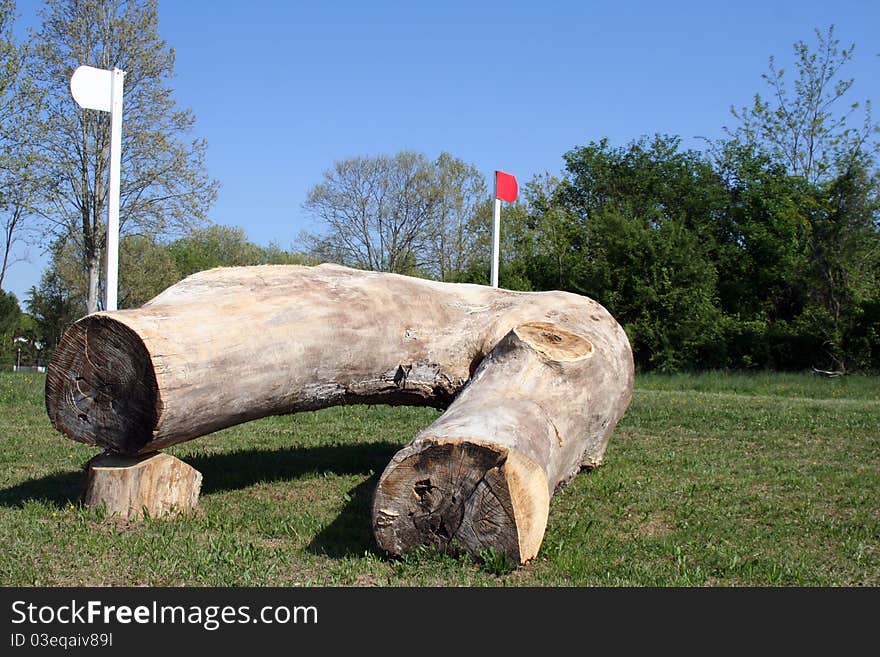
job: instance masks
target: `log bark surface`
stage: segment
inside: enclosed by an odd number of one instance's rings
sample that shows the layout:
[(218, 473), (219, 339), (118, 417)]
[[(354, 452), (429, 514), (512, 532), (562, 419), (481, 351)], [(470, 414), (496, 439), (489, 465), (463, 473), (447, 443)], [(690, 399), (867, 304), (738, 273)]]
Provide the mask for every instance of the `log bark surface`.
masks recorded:
[[(64, 335), (47, 369), (46, 408), (53, 425), (71, 439), (125, 454), (150, 452), (256, 418), (350, 403), (390, 403), (448, 407), (484, 358), (513, 327), (529, 322), (546, 322), (588, 337), (616, 384), (610, 388), (591, 386), (592, 396), (628, 402), (633, 378), (631, 351), (624, 331), (604, 308), (589, 298), (562, 292), (515, 292), (474, 285), (443, 283), (396, 275), (355, 270), (335, 265), (275, 266), (221, 268), (199, 273), (176, 284), (139, 309), (95, 313), (76, 322)], [(594, 444), (596, 460), (603, 450)]]

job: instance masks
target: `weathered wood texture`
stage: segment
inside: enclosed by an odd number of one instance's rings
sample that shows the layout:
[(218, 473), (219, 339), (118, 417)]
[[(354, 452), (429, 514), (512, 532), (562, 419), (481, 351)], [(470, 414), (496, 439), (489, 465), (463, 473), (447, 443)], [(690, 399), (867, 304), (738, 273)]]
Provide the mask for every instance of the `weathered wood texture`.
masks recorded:
[(449, 409), (394, 458), (380, 481), (373, 513), (377, 540), (387, 550), (398, 553), (420, 542), (461, 545), (473, 552), (493, 545), (521, 562), (535, 555), (544, 531), (549, 496), (582, 468), (600, 463), (611, 432), (630, 401), (633, 379), (632, 353), (624, 331), (604, 308), (589, 298), (562, 292), (515, 292), (323, 265), (316, 267), (270, 266), (217, 269), (190, 276), (138, 309), (98, 313), (83, 318), (66, 332), (49, 366), (46, 391), (47, 411), (54, 425), (68, 437), (120, 453), (142, 454), (259, 417), (354, 403), (429, 405)]
[(87, 463), (83, 495), (83, 504), (96, 508), (103, 507), (107, 516), (118, 520), (133, 521), (142, 519), (145, 511), (152, 519), (190, 512), (197, 506), (203, 475), (189, 465), (170, 455), (161, 453), (152, 453), (140, 456), (126, 456), (103, 454), (96, 456)]
[(374, 529), (380, 546), (396, 554), (428, 541), (445, 547), (456, 543), (475, 555), (492, 546), (520, 564), (536, 556), (548, 518), (550, 496), (583, 468), (597, 465), (603, 456), (610, 432), (629, 402), (627, 360), (606, 360), (608, 346), (592, 334), (593, 341), (545, 322), (531, 322), (514, 327), (483, 360), (470, 381), (448, 410), (394, 457), (380, 478), (374, 502)]

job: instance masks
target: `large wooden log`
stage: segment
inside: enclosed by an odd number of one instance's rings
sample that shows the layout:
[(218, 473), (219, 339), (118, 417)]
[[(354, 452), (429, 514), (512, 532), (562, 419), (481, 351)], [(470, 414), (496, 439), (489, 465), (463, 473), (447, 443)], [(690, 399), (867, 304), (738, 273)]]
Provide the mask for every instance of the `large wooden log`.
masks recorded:
[(393, 553), (421, 542), (457, 543), (472, 551), (493, 545), (521, 562), (535, 553), (545, 528), (548, 497), (583, 467), (600, 463), (611, 432), (630, 401), (633, 379), (632, 353), (624, 331), (603, 307), (586, 297), (560, 292), (522, 293), (323, 265), (317, 267), (271, 266), (217, 269), (190, 276), (138, 309), (97, 313), (81, 319), (65, 333), (49, 366), (46, 388), (47, 411), (55, 427), (71, 438), (122, 454), (143, 454), (255, 418), (352, 403), (425, 404), (450, 409), (398, 454), (381, 477), (373, 513), (378, 542)]
[(597, 352), (593, 341), (549, 323), (533, 322), (514, 327), (481, 363), (470, 382), (445, 413), (396, 454), (380, 478), (374, 501), (374, 530), (380, 546), (397, 555), (419, 544), (457, 545), (476, 555), (493, 547), (518, 564), (534, 557), (541, 543), (548, 518), (550, 497), (584, 467), (596, 466), (602, 458), (612, 429), (628, 403), (628, 396), (620, 397), (629, 373), (625, 361), (606, 361), (608, 344), (602, 344), (604, 354)]

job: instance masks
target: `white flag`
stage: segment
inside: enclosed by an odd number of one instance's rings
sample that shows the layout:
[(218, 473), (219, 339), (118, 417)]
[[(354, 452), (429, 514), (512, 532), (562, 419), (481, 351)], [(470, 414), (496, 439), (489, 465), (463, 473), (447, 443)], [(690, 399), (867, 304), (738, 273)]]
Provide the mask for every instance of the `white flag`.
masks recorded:
[(79, 66), (73, 74), (70, 80), (70, 88), (72, 96), (79, 106), (88, 109), (110, 112), (112, 104), (111, 94), (112, 90), (112, 71), (86, 66)]

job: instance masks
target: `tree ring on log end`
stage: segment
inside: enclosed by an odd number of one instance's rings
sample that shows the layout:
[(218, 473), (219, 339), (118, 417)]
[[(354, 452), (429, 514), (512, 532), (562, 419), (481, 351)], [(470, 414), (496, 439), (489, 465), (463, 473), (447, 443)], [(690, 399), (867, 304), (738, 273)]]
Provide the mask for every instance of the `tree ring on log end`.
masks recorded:
[[(491, 547), (503, 553), (513, 562), (522, 563), (534, 557), (540, 545), (549, 508), (549, 496), (544, 470), (524, 457), (502, 446), (478, 441), (432, 439), (404, 448), (391, 462), (380, 479), (374, 500), (374, 530), (379, 546), (390, 553), (399, 555), (420, 545), (435, 545), (444, 550), (464, 550), (475, 556)], [(535, 489), (538, 493), (538, 512), (532, 509)], [(523, 495), (523, 487), (529, 488), (529, 495)]]
[(543, 322), (530, 322), (518, 325), (513, 332), (536, 351), (548, 359), (559, 362), (569, 362), (581, 360), (591, 357), (594, 351), (592, 343), (584, 337), (561, 328), (554, 324)]
[(98, 314), (81, 319), (67, 330), (56, 350), (47, 372), (46, 389), (47, 412), (55, 428), (74, 440), (102, 447), (116, 453), (133, 454), (150, 441), (158, 419), (158, 387), (150, 356), (140, 337), (121, 322)]

